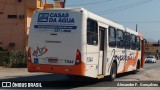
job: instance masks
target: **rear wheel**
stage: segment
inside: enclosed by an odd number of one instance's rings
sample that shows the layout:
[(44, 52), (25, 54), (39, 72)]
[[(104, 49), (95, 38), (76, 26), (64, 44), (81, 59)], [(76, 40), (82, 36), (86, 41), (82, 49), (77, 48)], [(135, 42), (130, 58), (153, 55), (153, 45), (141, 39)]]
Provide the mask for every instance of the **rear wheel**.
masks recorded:
[(116, 63), (113, 63), (111, 68), (110, 73), (109, 79), (110, 81), (114, 81), (115, 77), (116, 79), (117, 72), (117, 68)]

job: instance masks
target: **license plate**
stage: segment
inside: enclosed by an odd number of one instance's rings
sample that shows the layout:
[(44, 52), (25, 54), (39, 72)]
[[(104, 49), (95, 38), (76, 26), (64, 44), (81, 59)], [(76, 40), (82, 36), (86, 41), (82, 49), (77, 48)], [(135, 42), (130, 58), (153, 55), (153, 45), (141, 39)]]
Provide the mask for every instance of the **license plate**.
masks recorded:
[(48, 62), (51, 63), (57, 63), (59, 61), (57, 60), (59, 59), (52, 58), (48, 59)]

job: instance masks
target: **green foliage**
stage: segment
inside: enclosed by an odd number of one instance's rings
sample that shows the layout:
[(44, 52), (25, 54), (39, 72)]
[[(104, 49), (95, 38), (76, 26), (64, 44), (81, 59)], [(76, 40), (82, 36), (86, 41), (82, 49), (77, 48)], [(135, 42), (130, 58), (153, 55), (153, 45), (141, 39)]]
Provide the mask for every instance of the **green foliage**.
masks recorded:
[(26, 67), (27, 65), (27, 52), (25, 51), (19, 50), (17, 51), (11, 50), (9, 51), (0, 51), (0, 64), (1, 66), (12, 67)]

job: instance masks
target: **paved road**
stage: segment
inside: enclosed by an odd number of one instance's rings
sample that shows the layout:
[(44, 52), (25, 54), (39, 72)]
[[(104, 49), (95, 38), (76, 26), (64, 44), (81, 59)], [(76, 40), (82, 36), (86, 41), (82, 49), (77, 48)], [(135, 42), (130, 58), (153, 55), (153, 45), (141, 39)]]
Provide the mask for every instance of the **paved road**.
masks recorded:
[[(40, 73), (29, 73), (26, 68), (14, 68), (10, 69), (8, 68), (4, 68), (0, 67), (0, 81), (56, 81), (56, 82), (52, 84), (56, 84), (56, 85), (61, 83), (60, 87), (66, 86), (67, 85), (72, 85), (68, 89), (86, 90), (84, 89), (91, 90), (98, 90), (96, 89), (105, 90), (122, 90), (126, 88), (127, 87), (118, 88), (120, 87), (105, 87), (111, 85), (112, 83), (107, 80), (107, 78), (102, 80), (92, 79), (85, 78), (85, 79), (70, 80), (67, 76), (58, 74)], [(152, 64), (145, 64), (145, 65), (144, 69), (140, 70), (141, 71), (136, 74), (133, 74), (129, 73), (118, 75), (118, 78), (114, 81), (160, 81), (160, 61), (156, 62), (158, 63)], [(152, 90), (160, 90), (160, 88), (152, 88)], [(150, 90), (151, 88), (150, 89), (146, 88), (144, 88), (141, 90)], [(132, 88), (129, 88), (126, 90), (130, 89)], [(131, 89), (134, 90), (134, 88)], [(141, 87), (139, 88), (141, 89)]]

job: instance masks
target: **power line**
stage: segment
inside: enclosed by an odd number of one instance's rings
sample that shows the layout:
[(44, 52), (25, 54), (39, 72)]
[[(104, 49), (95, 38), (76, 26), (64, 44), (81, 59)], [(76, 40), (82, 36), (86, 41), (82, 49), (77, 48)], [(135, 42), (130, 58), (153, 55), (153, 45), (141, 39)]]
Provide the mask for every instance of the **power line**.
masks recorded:
[(105, 0), (101, 1), (93, 2), (83, 4), (71, 5), (67, 5), (70, 6), (79, 6), (92, 5), (97, 4), (105, 2), (111, 1), (113, 0)]
[(160, 23), (160, 21), (127, 21), (125, 22), (117, 21), (117, 23)]
[[(121, 11), (131, 8), (142, 5), (143, 4), (153, 1), (151, 0), (143, 0), (133, 3), (123, 6), (118, 7), (111, 9), (109, 9), (104, 11), (98, 12), (104, 14), (108, 13), (112, 13)], [(107, 11), (108, 11), (108, 12), (107, 13)]]
[(124, 6), (116, 7), (117, 8), (109, 9), (104, 11), (96, 12), (101, 14), (100, 15), (106, 14), (109, 13), (113, 13), (118, 12), (131, 8), (142, 5), (149, 2), (154, 1), (152, 0), (140, 0), (142, 1), (135, 2)]

